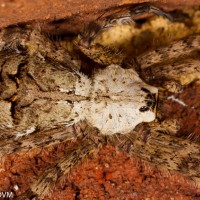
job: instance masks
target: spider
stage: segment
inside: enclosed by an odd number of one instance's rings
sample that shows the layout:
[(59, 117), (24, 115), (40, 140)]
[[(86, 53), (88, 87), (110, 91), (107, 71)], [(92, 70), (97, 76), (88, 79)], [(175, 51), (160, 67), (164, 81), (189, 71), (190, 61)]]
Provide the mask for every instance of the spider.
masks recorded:
[[(169, 45), (145, 52), (133, 58), (129, 62), (125, 52), (115, 48), (106, 47), (96, 42), (96, 38), (114, 27), (120, 27), (125, 24), (132, 25), (136, 16), (147, 13), (152, 13), (166, 17), (170, 20), (174, 20), (170, 14), (148, 4), (142, 4), (120, 11), (91, 23), (80, 37), (75, 40), (78, 51), (98, 65), (98, 68), (90, 69), (91, 73), (85, 74), (81, 72), (82, 64), (72, 57), (66, 49), (56, 44), (34, 26), (24, 25), (9, 27), (1, 31), (0, 36), (1, 40), (0, 47), (1, 74), (0, 105), (1, 112), (0, 121), (0, 156), (4, 158), (7, 154), (24, 152), (39, 147), (46, 147), (51, 145), (68, 141), (72, 141), (76, 143), (61, 159), (33, 182), (28, 191), (17, 198), (20, 199), (37, 197), (41, 199), (47, 195), (53, 184), (66, 174), (75, 166), (80, 163), (91, 154), (98, 151), (105, 142), (117, 146), (123, 142), (129, 142), (129, 151), (146, 160), (160, 166), (164, 166), (168, 169), (177, 171), (195, 180), (198, 185), (200, 181), (199, 173), (200, 151), (199, 144), (182, 138), (174, 137), (180, 127), (176, 120), (162, 119), (162, 114), (159, 109), (159, 105), (166, 90), (175, 93), (181, 92), (184, 87), (200, 78), (199, 57), (200, 35), (195, 35), (173, 42)], [(145, 134), (138, 134), (138, 132), (145, 132)]]

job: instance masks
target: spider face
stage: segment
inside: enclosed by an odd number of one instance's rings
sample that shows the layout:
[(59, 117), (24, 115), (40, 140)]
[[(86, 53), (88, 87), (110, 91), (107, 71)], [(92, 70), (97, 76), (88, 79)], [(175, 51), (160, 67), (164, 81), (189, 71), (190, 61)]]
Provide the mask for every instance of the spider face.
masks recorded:
[(151, 93), (150, 90), (149, 90), (146, 88), (142, 87), (141, 90), (146, 93), (146, 97), (145, 102), (146, 100), (146, 106), (142, 106), (140, 109), (141, 112), (145, 112), (149, 110), (154, 111), (156, 111), (157, 100), (158, 98), (158, 93)]

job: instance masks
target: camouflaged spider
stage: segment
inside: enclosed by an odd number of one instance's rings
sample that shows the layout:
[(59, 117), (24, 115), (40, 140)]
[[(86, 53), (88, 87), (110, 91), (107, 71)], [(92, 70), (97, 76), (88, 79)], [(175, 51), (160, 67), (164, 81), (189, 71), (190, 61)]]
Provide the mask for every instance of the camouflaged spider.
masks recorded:
[[(126, 54), (116, 49), (105, 47), (95, 42), (97, 37), (106, 31), (115, 27), (133, 23), (136, 16), (145, 13), (153, 13), (173, 19), (168, 13), (150, 5), (143, 4), (138, 6), (123, 10), (89, 25), (85, 32), (76, 41), (78, 48), (87, 56), (104, 67), (93, 71), (91, 78), (79, 72), (81, 65), (73, 61), (66, 49), (56, 45), (37, 29), (28, 26), (3, 29), (0, 36), (1, 85), (0, 92), (0, 108), (2, 114), (0, 118), (0, 156), (4, 158), (6, 154), (22, 152), (39, 147), (44, 147), (66, 141), (76, 141), (77, 143), (70, 151), (31, 185), (29, 190), (23, 195), (17, 198), (22, 199), (36, 196), (41, 199), (47, 195), (52, 185), (62, 176), (67, 174), (69, 170), (91, 154), (98, 150), (105, 141), (115, 145), (119, 144), (118, 137), (121, 141), (131, 140), (132, 145), (130, 150), (138, 156), (152, 162), (157, 165), (166, 166), (170, 170), (178, 171), (199, 183), (199, 170), (198, 163), (200, 159), (198, 154), (200, 150), (199, 145), (181, 138), (177, 138), (172, 135), (180, 128), (176, 122), (167, 120), (160, 122), (152, 122), (156, 116), (156, 106), (158, 86), (179, 93), (182, 87), (200, 78), (199, 59), (195, 55), (199, 52), (200, 35), (191, 36), (185, 39), (174, 42), (171, 45), (147, 52), (136, 57), (134, 65), (125, 69), (120, 66), (126, 64)], [(137, 134), (142, 122), (149, 122), (148, 130), (151, 134), (147, 140)], [(172, 148), (170, 152), (158, 146), (161, 145)], [(182, 160), (188, 160), (189, 165), (183, 165)], [(184, 56), (184, 62), (176, 60)], [(190, 153), (184, 155), (183, 150)], [(170, 157), (170, 161), (165, 159)], [(171, 156), (175, 152), (175, 156)]]

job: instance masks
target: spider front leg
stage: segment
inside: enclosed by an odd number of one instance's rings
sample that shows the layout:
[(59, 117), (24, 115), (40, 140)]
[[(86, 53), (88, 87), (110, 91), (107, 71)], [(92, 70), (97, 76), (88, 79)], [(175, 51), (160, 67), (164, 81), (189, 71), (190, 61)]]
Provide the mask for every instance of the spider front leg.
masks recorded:
[(133, 7), (129, 9), (130, 11), (130, 13), (133, 19), (139, 15), (146, 14), (146, 13), (151, 14), (151, 13), (154, 14), (168, 18), (171, 21), (175, 20), (174, 19), (171, 14), (168, 13), (154, 6), (149, 4), (150, 3), (144, 3)]
[(119, 26), (121, 25), (134, 24), (134, 20), (140, 15), (146, 14), (150, 14), (150, 13), (162, 16), (167, 18), (172, 21), (173, 21), (173, 17), (168, 13), (158, 8), (153, 6), (148, 3), (143, 3), (135, 6), (131, 6), (125, 9), (121, 9), (121, 10), (111, 15), (106, 17), (102, 17), (98, 18), (96, 22), (91, 22), (88, 26), (84, 32), (82, 36), (82, 44), (84, 44), (88, 46), (95, 40), (95, 38), (103, 32), (113, 27)]
[[(158, 8), (146, 3), (135, 6), (130, 6), (115, 13), (106, 17), (102, 17), (98, 18), (96, 22), (91, 22), (87, 27), (81, 36), (78, 40), (77, 44), (79, 49), (86, 55), (98, 63), (105, 65), (114, 64), (121, 64), (125, 56), (123, 50), (120, 51), (118, 47), (114, 47), (106, 46), (99, 42), (97, 38), (102, 35), (105, 31), (109, 31), (111, 28), (116, 28), (114, 33), (119, 32), (123, 34), (125, 26), (133, 26), (138, 15), (140, 15), (148, 13), (152, 13), (158, 15), (164, 16), (171, 20), (173, 19), (169, 13), (165, 12)], [(132, 30), (129, 28), (129, 33)]]
[(182, 91), (183, 87), (191, 83), (200, 79), (200, 67), (199, 69), (200, 62), (199, 58), (200, 42), (200, 35), (192, 35), (185, 39), (180, 40), (174, 42), (170, 45), (146, 52), (136, 58), (138, 66), (140, 73), (144, 80), (152, 84), (156, 84), (166, 89), (171, 92), (176, 93)]
[[(129, 145), (129, 152), (135, 155), (143, 160), (150, 162), (159, 167), (163, 167), (164, 169), (169, 170), (175, 171), (180, 173), (184, 176), (194, 181), (196, 185), (200, 186), (200, 170), (199, 166), (200, 156), (199, 151), (200, 153), (200, 148), (199, 143), (193, 142), (187, 139), (179, 138), (175, 136), (176, 132), (179, 130), (179, 126), (176, 121), (172, 120), (166, 120), (162, 122), (154, 122), (150, 123), (146, 131), (143, 126), (131, 133), (127, 135), (128, 141), (131, 141), (132, 145)], [(144, 140), (144, 135), (147, 130), (148, 133), (148, 137)]]
[[(46, 171), (40, 176), (38, 177), (37, 178), (26, 192), (16, 199), (20, 200), (32, 197), (36, 197), (40, 199), (42, 199), (46, 196), (48, 196), (54, 187), (56, 182), (61, 181), (63, 177), (69, 174), (70, 170), (87, 159), (87, 157), (94, 154), (99, 151), (99, 150), (101, 146), (101, 139), (98, 134), (94, 134), (94, 132), (92, 132), (92, 136), (91, 133), (82, 133), (82, 138), (79, 138), (79, 141), (76, 141), (74, 148), (64, 155), (61, 159), (57, 160), (57, 163), (53, 165)], [(86, 129), (90, 131), (94, 130), (87, 127)]]
[(121, 9), (123, 10), (117, 12), (110, 16), (106, 17), (106, 19), (101, 30), (102, 31), (117, 26), (127, 24), (134, 24), (135, 18), (136, 20), (138, 16), (146, 14), (154, 14), (156, 15), (165, 17), (171, 21), (175, 20), (174, 19), (171, 14), (168, 13), (163, 10), (156, 7), (148, 3), (143, 3), (141, 4), (140, 4), (128, 7), (126, 10)]

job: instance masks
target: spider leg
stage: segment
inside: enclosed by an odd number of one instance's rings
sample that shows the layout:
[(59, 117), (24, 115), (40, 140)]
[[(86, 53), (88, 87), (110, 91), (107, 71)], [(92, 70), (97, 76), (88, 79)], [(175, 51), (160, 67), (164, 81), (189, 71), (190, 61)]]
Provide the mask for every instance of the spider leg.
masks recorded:
[(16, 54), (19, 55), (23, 56), (24, 59), (30, 56), (35, 56), (39, 59), (44, 61), (47, 60), (53, 62), (56, 67), (60, 67), (63, 68), (63, 66), (71, 70), (80, 68), (79, 64), (74, 60), (71, 57), (68, 52), (58, 45), (52, 42), (41, 30), (41, 29), (38, 24), (33, 26), (27, 25), (17, 25), (9, 27), (5, 29), (2, 29), (0, 33), (0, 54), (1, 58), (8, 57), (9, 57), (14, 54), (16, 57)]
[(165, 17), (172, 21), (174, 20), (174, 19), (171, 14), (168, 13), (156, 7), (151, 5), (148, 3), (144, 3), (140, 4), (129, 9), (129, 10), (131, 14), (131, 16), (133, 19), (139, 15), (142, 15), (147, 13), (152, 14), (150, 13)]
[[(197, 185), (200, 185), (200, 170), (199, 166), (200, 162), (200, 146), (198, 142), (193, 142), (189, 140), (181, 138), (175, 137), (175, 133), (177, 132), (179, 125), (175, 121), (167, 120), (169, 121), (164, 121), (160, 123), (156, 122), (149, 123), (148, 131), (150, 134), (145, 141), (142, 133), (141, 135), (141, 130), (136, 134), (131, 133), (127, 135), (128, 140), (131, 140), (132, 144), (130, 147), (129, 152), (135, 155), (143, 160), (153, 163), (157, 166), (160, 166), (170, 170), (179, 172), (185, 176), (190, 178), (190, 179), (194, 180)], [(147, 131), (143, 129), (142, 131)]]
[(179, 61), (175, 61), (171, 63), (167, 64), (159, 64), (146, 68), (142, 71), (142, 77), (147, 78), (145, 79), (153, 83), (160, 82), (161, 79), (161, 83), (162, 87), (173, 93), (178, 93), (182, 91), (183, 87), (191, 83), (200, 79), (200, 70), (199, 66), (200, 64), (200, 60), (197, 58), (187, 58), (187, 59)]
[(135, 18), (136, 20), (138, 16), (145, 14), (156, 14), (156, 15), (165, 17), (172, 21), (173, 21), (173, 19), (172, 15), (156, 7), (151, 5), (148, 3), (142, 3), (137, 5), (131, 6), (126, 10), (124, 10), (117, 12), (110, 16), (106, 17), (106, 21), (102, 28), (103, 29), (105, 29), (120, 25), (130, 24), (134, 22)]
[(46, 171), (39, 177), (37, 179), (31, 186), (29, 190), (25, 192), (22, 196), (18, 197), (18, 199), (22, 199), (25, 197), (30, 197), (36, 196), (40, 198), (42, 198), (48, 195), (56, 182), (60, 180), (61, 177), (67, 175), (73, 167), (83, 162), (88, 156), (98, 152), (100, 145), (95, 143), (86, 136), (81, 140), (79, 145), (74, 148), (70, 153), (66, 155), (62, 158), (53, 166)]
[(174, 41), (171, 45), (163, 47), (158, 48), (158, 49), (146, 52), (136, 58), (136, 62), (139, 69), (138, 71), (143, 79), (152, 84), (158, 84), (169, 91), (174, 93), (178, 93), (182, 91), (183, 86), (190, 84), (190, 83), (200, 79), (200, 71), (199, 66), (200, 62), (199, 58), (200, 42), (200, 35), (194, 35), (179, 41)]
[(186, 57), (195, 51), (199, 51), (200, 49), (200, 35), (192, 35), (188, 37), (187, 38), (176, 41), (175, 41), (169, 45), (168, 46), (160, 47), (156, 49), (145, 52), (137, 57), (137, 61), (140, 66), (142, 70), (144, 69), (163, 62), (164, 61), (166, 62), (175, 59), (182, 58)]
[(98, 63), (106, 66), (112, 64), (121, 64), (123, 62), (125, 55), (122, 50), (121, 52), (119, 49), (101, 45), (100, 46), (99, 44), (92, 47), (92, 50), (84, 47), (80, 45), (78, 48), (86, 55), (93, 60)]
[(167, 18), (172, 21), (173, 21), (173, 17), (168, 13), (158, 8), (153, 6), (148, 3), (143, 3), (138, 5), (129, 7), (121, 10), (110, 15), (105, 17), (99, 17), (96, 22), (93, 22), (89, 23), (82, 36), (81, 44), (85, 46), (85, 47), (89, 47), (93, 40), (103, 32), (111, 28), (118, 26), (130, 24), (134, 24), (134, 21), (137, 16), (142, 15), (148, 13), (150, 13), (162, 16)]
[[(8, 154), (15, 153), (21, 153), (29, 151), (35, 148), (39, 148), (44, 146), (46, 147), (63, 142), (70, 141), (75, 141), (80, 136), (81, 132), (80, 128), (78, 124), (75, 125), (67, 127), (58, 127), (53, 129), (33, 132), (33, 133), (24, 137), (16, 138), (10, 137), (12, 138), (5, 138), (7, 139), (2, 138), (0, 141), (0, 156), (1, 158), (5, 158)], [(4, 132), (5, 134), (5, 130), (2, 130), (2, 134)], [(76, 133), (73, 132), (75, 131)]]

